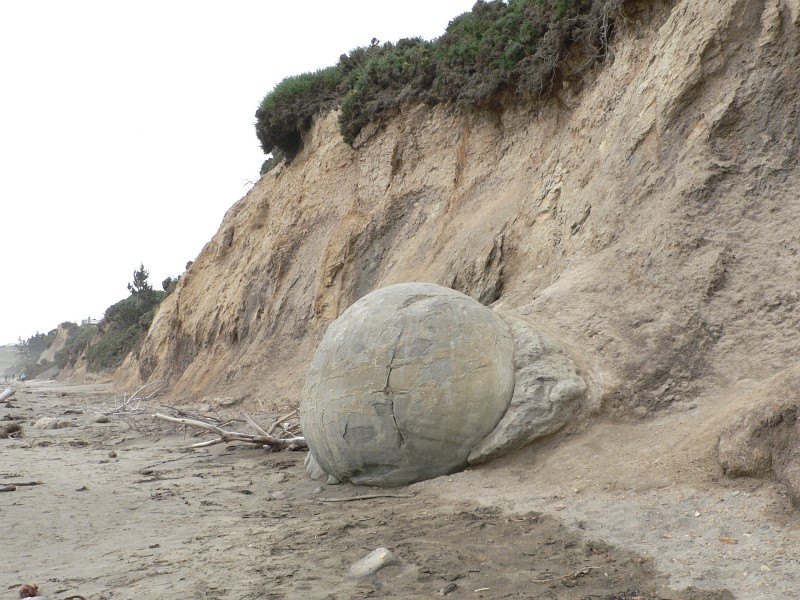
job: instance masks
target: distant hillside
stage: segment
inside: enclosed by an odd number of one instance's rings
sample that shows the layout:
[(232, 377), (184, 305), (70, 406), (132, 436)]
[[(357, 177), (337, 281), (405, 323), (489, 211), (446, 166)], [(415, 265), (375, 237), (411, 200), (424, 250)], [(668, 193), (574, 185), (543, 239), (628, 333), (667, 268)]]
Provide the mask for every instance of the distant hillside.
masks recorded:
[(17, 362), (19, 357), (13, 347), (8, 345), (0, 346), (0, 375), (4, 375), (7, 370)]

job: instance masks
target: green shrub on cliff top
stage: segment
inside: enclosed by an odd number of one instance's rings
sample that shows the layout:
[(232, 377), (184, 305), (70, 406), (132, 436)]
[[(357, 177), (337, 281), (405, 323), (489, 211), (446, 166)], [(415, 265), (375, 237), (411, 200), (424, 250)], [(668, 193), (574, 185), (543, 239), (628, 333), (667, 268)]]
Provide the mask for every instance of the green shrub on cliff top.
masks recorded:
[(419, 98), (424, 91), (430, 88), (435, 76), (434, 59), (434, 45), (419, 38), (401, 39), (397, 44), (387, 43), (382, 46), (375, 44), (368, 48), (358, 48), (349, 55), (340, 56), (339, 69), (343, 75), (340, 119), (340, 130), (345, 140), (350, 144), (366, 124), (375, 119), (388, 115), (403, 102)]
[(613, 17), (625, 0), (479, 0), (470, 11), (453, 19), (442, 36), (431, 43), (415, 37), (381, 45), (374, 40), (370, 46), (357, 48), (341, 56), (337, 65), (323, 70), (285, 79), (264, 98), (257, 112), (256, 132), (266, 154), (278, 148), (290, 161), (302, 146), (302, 133), (316, 115), (340, 106), (339, 124), (344, 140), (351, 144), (368, 123), (392, 114), (405, 102), (415, 100), (432, 104), (447, 102), (465, 106), (481, 106), (504, 89), (524, 97), (535, 97), (545, 92), (563, 69), (567, 52), (573, 44), (580, 44), (585, 58), (584, 69), (603, 57), (613, 28)]
[(281, 149), (287, 155), (292, 156), (298, 151), (302, 144), (301, 132), (309, 126), (313, 116), (336, 106), (338, 99), (336, 89), (340, 81), (340, 75), (337, 67), (331, 67), (326, 69), (287, 78), (278, 84), (263, 100), (256, 113), (257, 120), (256, 131), (263, 150), (267, 155), (275, 148)]

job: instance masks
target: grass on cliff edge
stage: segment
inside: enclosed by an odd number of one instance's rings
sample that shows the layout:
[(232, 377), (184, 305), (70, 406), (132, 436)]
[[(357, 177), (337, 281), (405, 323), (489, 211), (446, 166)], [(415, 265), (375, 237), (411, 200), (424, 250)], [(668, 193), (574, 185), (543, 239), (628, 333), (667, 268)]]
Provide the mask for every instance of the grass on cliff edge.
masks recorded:
[(442, 36), (432, 41), (414, 38), (357, 48), (340, 56), (338, 63), (325, 69), (286, 78), (264, 97), (257, 111), (256, 132), (264, 153), (292, 159), (302, 147), (302, 131), (309, 127), (314, 116), (340, 107), (339, 127), (344, 140), (351, 145), (365, 125), (394, 113), (403, 102), (420, 101), (430, 104), (449, 103), (464, 106), (482, 106), (500, 91), (507, 90), (523, 97), (536, 97), (545, 92), (564, 66), (567, 53), (572, 45), (579, 43), (587, 60), (580, 67), (585, 68), (604, 57), (613, 29), (614, 20), (624, 0), (479, 0), (470, 11), (453, 19)]

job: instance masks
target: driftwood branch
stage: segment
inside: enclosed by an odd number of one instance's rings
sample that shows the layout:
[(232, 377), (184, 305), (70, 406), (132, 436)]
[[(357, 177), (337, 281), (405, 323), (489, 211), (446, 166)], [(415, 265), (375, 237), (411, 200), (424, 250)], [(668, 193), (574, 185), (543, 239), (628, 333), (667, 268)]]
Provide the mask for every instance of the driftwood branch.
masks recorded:
[(259, 435), (264, 436), (271, 436), (270, 432), (266, 431), (262, 428), (248, 415), (242, 411), (242, 415), (246, 420), (251, 427), (253, 427)]
[[(162, 390), (162, 386), (166, 383), (166, 380), (157, 380), (144, 385), (137, 390), (129, 397), (124, 396), (121, 404), (117, 409), (118, 411), (125, 412), (137, 410), (140, 403), (144, 400), (148, 400), (157, 394)], [(156, 386), (147, 396), (140, 396), (140, 393), (152, 386)], [(135, 406), (131, 406), (135, 403)]]
[(17, 389), (15, 386), (8, 386), (0, 395), (0, 402), (4, 402), (13, 397)]
[[(264, 430), (256, 425), (257, 434), (250, 434), (228, 431), (209, 423), (194, 419), (173, 417), (158, 413), (153, 415), (154, 418), (210, 431), (216, 434), (216, 438), (192, 445), (191, 448), (199, 448), (232, 441), (237, 441), (257, 444), (281, 450), (287, 449), (294, 450), (308, 447), (304, 437), (299, 436), (283, 439), (264, 433)], [(250, 417), (246, 417), (249, 422), (254, 423)]]
[(280, 417), (274, 422), (266, 433), (267, 435), (271, 435), (278, 426), (283, 424), (283, 422), (297, 414), (297, 410), (295, 409), (284, 415)]
[(346, 497), (332, 498), (313, 498), (313, 501), (330, 503), (355, 501), (375, 499), (386, 498), (414, 498), (416, 494), (402, 494), (380, 493), (375, 494), (370, 494)]

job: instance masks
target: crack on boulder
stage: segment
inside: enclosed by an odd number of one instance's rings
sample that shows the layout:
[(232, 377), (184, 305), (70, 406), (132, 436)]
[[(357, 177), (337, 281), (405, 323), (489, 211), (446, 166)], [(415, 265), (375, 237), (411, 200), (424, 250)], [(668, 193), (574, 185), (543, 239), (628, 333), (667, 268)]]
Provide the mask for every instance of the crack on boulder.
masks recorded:
[(390, 379), (393, 368), (393, 364), (397, 351), (397, 347), (395, 346), (392, 351), (392, 354), (390, 358), (389, 364), (387, 367), (387, 371), (386, 378), (384, 386), (384, 391), (388, 393), (393, 395), (393, 391), (390, 385)]
[(392, 352), (387, 370), (384, 391), (386, 395), (387, 404), (396, 430), (400, 440), (399, 447), (403, 447), (405, 445), (406, 441), (394, 411), (394, 391), (391, 386), (390, 382), (391, 374), (393, 370), (393, 364), (397, 351), (397, 345), (402, 336), (402, 328)]
[(406, 442), (405, 438), (401, 429), (394, 411), (394, 400), (391, 396), (388, 400), (388, 404), (391, 415), (398, 435), (400, 440), (399, 447), (403, 447)]

